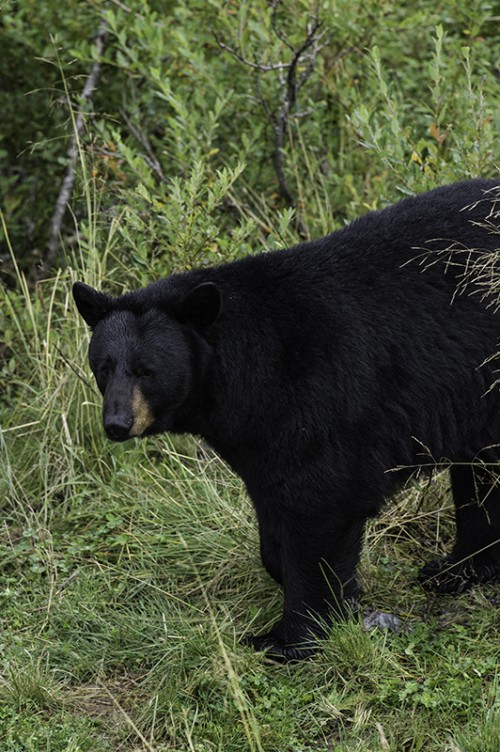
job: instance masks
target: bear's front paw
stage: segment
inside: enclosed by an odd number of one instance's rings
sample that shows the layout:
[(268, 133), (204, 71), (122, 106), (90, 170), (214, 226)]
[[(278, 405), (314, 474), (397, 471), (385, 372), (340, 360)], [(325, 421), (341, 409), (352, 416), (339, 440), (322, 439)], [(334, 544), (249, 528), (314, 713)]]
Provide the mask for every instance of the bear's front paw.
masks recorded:
[(265, 651), (267, 658), (278, 663), (293, 662), (303, 660), (312, 656), (317, 648), (317, 645), (312, 638), (306, 640), (294, 642), (285, 642), (277, 635), (271, 631), (268, 634), (256, 636), (253, 635), (245, 637), (244, 642), (258, 651)]

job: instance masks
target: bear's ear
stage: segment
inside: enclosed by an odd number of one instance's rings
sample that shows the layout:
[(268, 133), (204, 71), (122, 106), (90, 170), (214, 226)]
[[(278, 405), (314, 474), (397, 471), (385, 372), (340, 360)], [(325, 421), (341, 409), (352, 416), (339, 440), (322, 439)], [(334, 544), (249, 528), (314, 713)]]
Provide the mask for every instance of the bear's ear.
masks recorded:
[(217, 319), (221, 311), (222, 303), (220, 291), (216, 285), (210, 281), (199, 285), (192, 289), (184, 298), (181, 304), (179, 312), (181, 321), (189, 322), (202, 327), (209, 327), (213, 325)]
[(91, 328), (95, 327), (111, 308), (113, 297), (100, 292), (85, 284), (80, 282), (75, 282), (72, 289), (74, 299), (79, 312), (85, 321)]

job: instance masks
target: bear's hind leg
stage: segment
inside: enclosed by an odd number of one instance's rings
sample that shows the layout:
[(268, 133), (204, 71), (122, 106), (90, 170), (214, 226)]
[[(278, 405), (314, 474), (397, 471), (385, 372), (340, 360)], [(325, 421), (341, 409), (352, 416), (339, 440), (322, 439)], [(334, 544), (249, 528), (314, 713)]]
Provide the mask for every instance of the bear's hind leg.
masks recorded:
[(451, 554), (443, 558), (430, 562), (421, 569), (420, 578), (424, 587), (443, 593), (452, 593), (461, 592), (472, 586), (492, 580), (500, 575), (500, 476), (497, 468), (475, 467), (467, 465), (453, 465), (450, 472), (453, 497), (455, 505), (456, 529), (456, 541)]

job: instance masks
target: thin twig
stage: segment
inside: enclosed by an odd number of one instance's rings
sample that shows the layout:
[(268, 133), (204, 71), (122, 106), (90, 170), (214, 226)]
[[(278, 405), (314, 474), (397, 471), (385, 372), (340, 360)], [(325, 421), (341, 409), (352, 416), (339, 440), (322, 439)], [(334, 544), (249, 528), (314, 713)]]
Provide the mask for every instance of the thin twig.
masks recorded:
[(136, 725), (130, 716), (111, 692), (101, 679), (97, 679), (97, 683), (110, 699), (115, 707), (123, 717), (126, 722), (140, 740), (146, 749), (150, 752), (155, 752), (154, 747), (150, 744)]
[(146, 133), (138, 126), (131, 121), (124, 110), (122, 110), (121, 114), (127, 126), (136, 139), (143, 147), (146, 153), (142, 155), (143, 159), (153, 170), (160, 180), (165, 182), (166, 178), (163, 172), (159, 161), (154, 152)]
[(272, 7), (271, 26), (278, 39), (291, 51), (294, 52), (293, 46), (288, 40), (285, 35), (281, 33), (278, 29), (277, 22), (277, 13), (281, 0), (272, 0)]
[(214, 35), (216, 41), (220, 48), (228, 52), (236, 59), (245, 65), (261, 72), (266, 72), (287, 69), (290, 67), (290, 63), (265, 64), (253, 62), (244, 57), (241, 52), (227, 45), (221, 41), (217, 35)]
[(95, 40), (97, 51), (97, 58), (85, 83), (74, 122), (74, 128), (67, 155), (68, 161), (66, 170), (50, 225), (49, 237), (38, 278), (44, 275), (53, 262), (59, 246), (62, 222), (72, 194), (78, 150), (77, 146), (84, 127), (84, 109), (87, 103), (96, 87), (100, 72), (101, 63), (100, 59), (104, 50), (107, 33), (106, 23), (102, 21), (97, 32)]
[(109, 0), (110, 2), (122, 10), (127, 13), (132, 14), (136, 17), (143, 20), (144, 16), (137, 12), (131, 9), (119, 0)]
[(96, 394), (98, 395), (99, 393), (92, 382), (83, 375), (79, 369), (77, 369), (70, 359), (68, 359), (61, 349), (54, 343), (54, 348), (58, 354), (69, 368), (73, 371), (79, 380), (80, 380)]

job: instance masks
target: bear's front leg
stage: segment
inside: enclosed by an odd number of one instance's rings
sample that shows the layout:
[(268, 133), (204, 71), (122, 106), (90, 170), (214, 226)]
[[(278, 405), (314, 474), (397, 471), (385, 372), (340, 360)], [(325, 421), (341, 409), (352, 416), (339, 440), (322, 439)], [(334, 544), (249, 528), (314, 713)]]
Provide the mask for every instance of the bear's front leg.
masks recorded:
[(279, 523), (275, 515), (269, 513), (269, 510), (264, 508), (256, 508), (259, 530), (260, 551), (262, 563), (269, 574), (273, 579), (281, 585), (283, 585), (283, 576), (281, 556), (281, 545)]
[(345, 598), (356, 592), (356, 569), (363, 539), (364, 519), (347, 520), (331, 512), (327, 515), (308, 515), (300, 513), (280, 520), (281, 567), (283, 579), (284, 601), (282, 617), (266, 635), (252, 636), (247, 641), (257, 649), (267, 651), (269, 656), (277, 660), (299, 660), (310, 656), (315, 650), (317, 639), (325, 636), (325, 627), (334, 620), (343, 616), (345, 612)]

